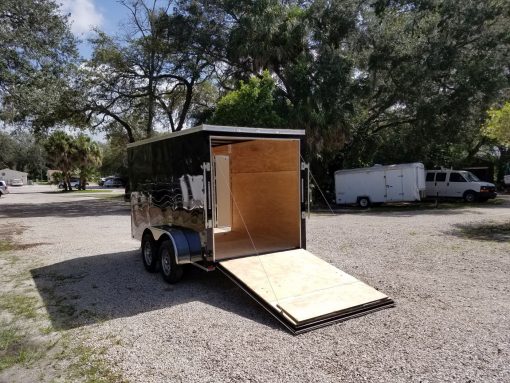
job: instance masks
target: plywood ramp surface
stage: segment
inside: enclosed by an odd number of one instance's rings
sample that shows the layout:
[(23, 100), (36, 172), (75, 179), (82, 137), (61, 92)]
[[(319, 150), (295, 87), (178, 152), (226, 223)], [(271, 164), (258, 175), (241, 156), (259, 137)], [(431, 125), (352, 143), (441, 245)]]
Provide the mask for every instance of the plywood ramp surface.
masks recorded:
[(303, 249), (292, 250), (223, 261), (219, 264), (243, 285), (293, 325), (297, 326), (330, 317), (337, 316), (354, 312), (390, 301), (387, 296), (350, 275), (340, 270)]

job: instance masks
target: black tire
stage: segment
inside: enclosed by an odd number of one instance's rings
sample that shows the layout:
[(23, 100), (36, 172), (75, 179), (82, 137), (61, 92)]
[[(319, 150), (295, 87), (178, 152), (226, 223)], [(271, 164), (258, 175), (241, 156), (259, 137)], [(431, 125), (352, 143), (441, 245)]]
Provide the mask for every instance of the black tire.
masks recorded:
[(466, 202), (471, 203), (476, 201), (476, 194), (472, 191), (468, 191), (466, 192), (465, 192), (463, 197), (465, 201)]
[(149, 272), (153, 273), (157, 271), (158, 263), (158, 250), (157, 245), (150, 233), (145, 233), (142, 238), (141, 245), (141, 253), (142, 259), (145, 269)]
[(358, 206), (364, 209), (370, 207), (370, 201), (368, 197), (359, 197), (358, 200)]
[(177, 265), (174, 252), (173, 246), (170, 240), (166, 240), (161, 243), (159, 250), (160, 267), (161, 273), (165, 281), (172, 284), (176, 283), (182, 279), (183, 273), (183, 269), (181, 265)]

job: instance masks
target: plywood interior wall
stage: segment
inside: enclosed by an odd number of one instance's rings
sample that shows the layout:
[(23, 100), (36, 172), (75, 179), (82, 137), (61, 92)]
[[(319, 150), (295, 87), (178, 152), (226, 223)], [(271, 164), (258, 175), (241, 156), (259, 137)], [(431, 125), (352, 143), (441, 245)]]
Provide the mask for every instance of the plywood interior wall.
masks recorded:
[(215, 259), (221, 259), (300, 247), (300, 203), (299, 140), (254, 140), (215, 147), (212, 152), (216, 155), (228, 155), (230, 159), (230, 190), (232, 222), (231, 232), (215, 233)]
[(232, 200), (230, 196), (230, 157), (227, 155), (221, 155), (217, 154), (215, 157), (215, 165), (214, 163), (216, 182), (216, 226), (222, 228), (232, 227)]

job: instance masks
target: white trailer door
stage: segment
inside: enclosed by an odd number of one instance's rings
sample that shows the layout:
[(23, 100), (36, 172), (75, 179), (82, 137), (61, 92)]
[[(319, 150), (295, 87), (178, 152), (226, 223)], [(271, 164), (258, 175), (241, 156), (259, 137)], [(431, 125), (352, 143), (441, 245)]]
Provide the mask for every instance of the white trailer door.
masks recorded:
[(393, 169), (385, 171), (386, 189), (386, 201), (391, 202), (402, 201), (404, 196), (403, 189), (403, 176), (402, 169)]
[(294, 333), (300, 333), (335, 322), (358, 316), (393, 305), (393, 301), (384, 294), (322, 260), (302, 248), (286, 251), (221, 261), (218, 268), (223, 272)]

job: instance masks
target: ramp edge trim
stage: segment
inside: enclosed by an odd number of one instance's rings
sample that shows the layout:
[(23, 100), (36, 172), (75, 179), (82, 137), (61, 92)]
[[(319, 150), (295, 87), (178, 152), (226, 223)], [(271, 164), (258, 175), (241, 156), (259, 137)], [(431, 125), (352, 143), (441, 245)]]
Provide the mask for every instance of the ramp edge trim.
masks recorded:
[(294, 335), (298, 335), (310, 331), (347, 320), (359, 317), (387, 308), (395, 307), (395, 303), (392, 299), (387, 298), (354, 307), (352, 311), (345, 313), (324, 317), (316, 318), (310, 320), (303, 324), (299, 325), (291, 323), (291, 318), (289, 318), (287, 313), (279, 312), (274, 306), (270, 305), (233, 274), (225, 268), (220, 263), (217, 268), (255, 301), (267, 311), (285, 327), (290, 332)]

